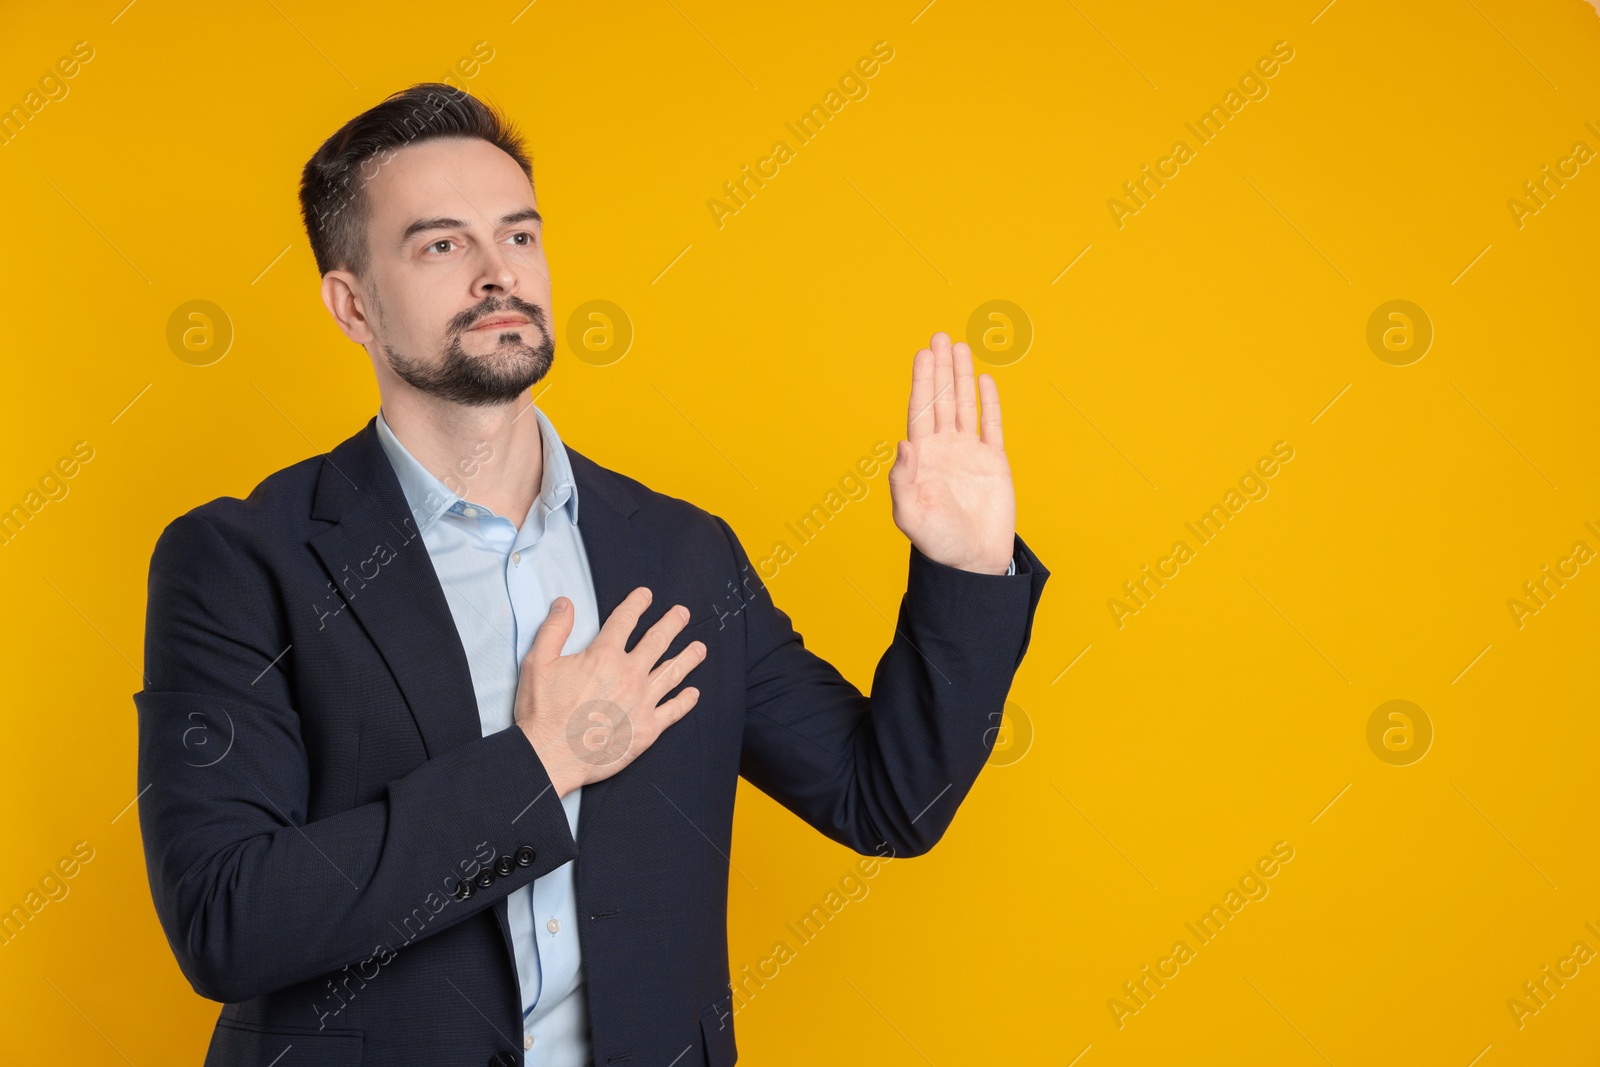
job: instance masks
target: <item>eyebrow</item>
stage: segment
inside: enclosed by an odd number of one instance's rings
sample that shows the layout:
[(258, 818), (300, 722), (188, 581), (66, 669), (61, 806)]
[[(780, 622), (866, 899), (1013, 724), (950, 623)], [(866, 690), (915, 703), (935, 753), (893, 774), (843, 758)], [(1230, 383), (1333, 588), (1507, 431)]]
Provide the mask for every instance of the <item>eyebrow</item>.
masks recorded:
[[(403, 244), (419, 233), (441, 229), (464, 229), (469, 225), (466, 221), (451, 217), (433, 217), (414, 221), (408, 226), (402, 235), (401, 242)], [(535, 221), (542, 223), (542, 215), (535, 209), (530, 207), (504, 215), (499, 221), (500, 226), (512, 225), (520, 222)]]

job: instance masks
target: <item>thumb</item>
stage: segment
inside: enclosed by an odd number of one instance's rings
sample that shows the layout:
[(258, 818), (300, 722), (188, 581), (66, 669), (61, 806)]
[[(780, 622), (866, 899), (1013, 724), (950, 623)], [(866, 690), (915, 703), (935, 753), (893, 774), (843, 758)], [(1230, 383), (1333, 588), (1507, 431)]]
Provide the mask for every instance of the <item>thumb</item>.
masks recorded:
[(915, 481), (916, 465), (914, 450), (908, 441), (899, 440), (896, 447), (896, 460), (889, 472), (889, 482), (892, 488), (902, 487)]
[(537, 630), (527, 658), (539, 664), (551, 662), (561, 655), (561, 651), (574, 625), (574, 612), (572, 602), (567, 597), (558, 597), (552, 604), (546, 618)]

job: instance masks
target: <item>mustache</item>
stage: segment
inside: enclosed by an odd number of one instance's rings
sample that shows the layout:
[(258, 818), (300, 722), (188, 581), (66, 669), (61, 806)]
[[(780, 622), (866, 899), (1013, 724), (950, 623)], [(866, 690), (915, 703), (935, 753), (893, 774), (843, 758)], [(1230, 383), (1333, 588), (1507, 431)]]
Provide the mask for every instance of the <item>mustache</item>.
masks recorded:
[(455, 316), (448, 324), (448, 331), (453, 334), (463, 333), (476, 324), (495, 314), (510, 312), (525, 315), (533, 325), (545, 330), (546, 326), (544, 312), (540, 307), (515, 297), (496, 299), (492, 298)]

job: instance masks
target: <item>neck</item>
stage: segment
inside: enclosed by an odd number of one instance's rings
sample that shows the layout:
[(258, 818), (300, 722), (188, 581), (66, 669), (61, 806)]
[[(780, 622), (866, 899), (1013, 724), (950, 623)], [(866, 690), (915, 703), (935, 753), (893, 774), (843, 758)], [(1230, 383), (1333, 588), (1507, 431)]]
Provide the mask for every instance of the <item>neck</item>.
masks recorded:
[(463, 406), (409, 390), (398, 390), (380, 398), (383, 415), (394, 435), (422, 465), (452, 491), (509, 519), (519, 529), (543, 482), (543, 455), (542, 440), (531, 397), (526, 391), (510, 404), (487, 406)]

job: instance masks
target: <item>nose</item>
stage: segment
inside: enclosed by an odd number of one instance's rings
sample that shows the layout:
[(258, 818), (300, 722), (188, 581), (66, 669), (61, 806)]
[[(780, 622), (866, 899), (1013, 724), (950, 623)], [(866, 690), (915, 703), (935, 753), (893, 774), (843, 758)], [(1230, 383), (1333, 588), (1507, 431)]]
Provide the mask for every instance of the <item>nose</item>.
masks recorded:
[(496, 295), (508, 295), (516, 292), (518, 280), (510, 262), (501, 252), (498, 246), (486, 246), (481, 254), (481, 264), (474, 282), (473, 288), (475, 296)]

